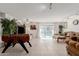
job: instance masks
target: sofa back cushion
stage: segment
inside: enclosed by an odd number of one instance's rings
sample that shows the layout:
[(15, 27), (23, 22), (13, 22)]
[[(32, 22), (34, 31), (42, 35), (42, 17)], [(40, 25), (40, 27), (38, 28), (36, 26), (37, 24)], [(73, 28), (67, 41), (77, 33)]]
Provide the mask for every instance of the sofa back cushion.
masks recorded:
[(72, 37), (71, 39), (75, 41), (77, 41), (77, 37)]

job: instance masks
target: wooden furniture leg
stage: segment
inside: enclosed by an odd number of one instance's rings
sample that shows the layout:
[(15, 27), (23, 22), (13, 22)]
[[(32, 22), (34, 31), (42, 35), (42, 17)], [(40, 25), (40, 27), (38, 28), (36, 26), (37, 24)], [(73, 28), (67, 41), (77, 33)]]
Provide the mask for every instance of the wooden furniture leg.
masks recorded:
[(30, 47), (32, 47), (31, 43), (28, 41), (26, 42), (28, 43)]
[(16, 44), (17, 43), (13, 43), (13, 48)]
[(19, 39), (18, 42), (28, 54), (29, 52), (26, 48), (23, 42), (21, 42), (23, 41)]
[(11, 43), (14, 41), (10, 39), (5, 47), (2, 52), (2, 53), (6, 53), (5, 52), (11, 44)]

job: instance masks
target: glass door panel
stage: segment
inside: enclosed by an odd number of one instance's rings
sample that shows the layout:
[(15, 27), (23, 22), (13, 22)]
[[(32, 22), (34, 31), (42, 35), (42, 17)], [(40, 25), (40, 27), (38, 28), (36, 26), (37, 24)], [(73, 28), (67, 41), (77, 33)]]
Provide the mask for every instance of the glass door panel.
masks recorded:
[(54, 33), (53, 26), (51, 25), (41, 25), (40, 28), (40, 38), (43, 39), (52, 39), (52, 37)]

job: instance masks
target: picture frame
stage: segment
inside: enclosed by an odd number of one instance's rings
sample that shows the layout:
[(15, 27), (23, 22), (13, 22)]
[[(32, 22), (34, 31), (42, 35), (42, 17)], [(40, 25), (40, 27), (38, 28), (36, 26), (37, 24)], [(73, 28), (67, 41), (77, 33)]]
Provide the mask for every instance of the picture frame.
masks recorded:
[(30, 25), (30, 30), (36, 30), (36, 25)]

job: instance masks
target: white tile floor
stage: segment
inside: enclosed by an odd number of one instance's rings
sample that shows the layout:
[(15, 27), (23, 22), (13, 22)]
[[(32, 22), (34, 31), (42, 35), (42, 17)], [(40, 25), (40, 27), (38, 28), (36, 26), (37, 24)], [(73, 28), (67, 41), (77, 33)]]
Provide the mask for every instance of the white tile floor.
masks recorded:
[(32, 47), (28, 47), (30, 46), (26, 43), (25, 44), (28, 50), (29, 50), (29, 54), (26, 53), (18, 43), (15, 47), (12, 47), (8, 48), (6, 52), (5, 53), (1, 53), (3, 48), (0, 48), (0, 55), (3, 56), (68, 56), (67, 51), (66, 53), (66, 48), (64, 47), (66, 47), (65, 43), (56, 43), (58, 42), (54, 39), (51, 40), (47, 39), (48, 40), (40, 39), (33, 39), (30, 41), (32, 45)]

